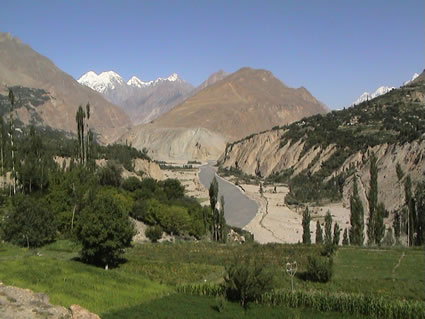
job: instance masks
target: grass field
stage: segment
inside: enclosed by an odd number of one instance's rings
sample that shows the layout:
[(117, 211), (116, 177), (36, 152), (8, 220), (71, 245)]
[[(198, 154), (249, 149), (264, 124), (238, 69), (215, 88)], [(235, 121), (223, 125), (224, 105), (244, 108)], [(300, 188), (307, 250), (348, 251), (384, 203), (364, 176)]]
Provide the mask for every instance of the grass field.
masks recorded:
[[(180, 242), (173, 244), (149, 244), (139, 245), (127, 250), (125, 257), (126, 261), (117, 268), (106, 271), (77, 261), (79, 247), (68, 241), (58, 241), (39, 250), (40, 256), (33, 251), (4, 244), (0, 246), (0, 281), (6, 284), (30, 289), (48, 294), (52, 303), (68, 306), (75, 302), (105, 318), (135, 318), (139, 317), (160, 318), (238, 318), (244, 313), (238, 304), (227, 303), (223, 313), (214, 309), (217, 302), (214, 298), (189, 296), (175, 293), (175, 286), (179, 284), (209, 282), (217, 283), (221, 281), (227, 264), (236, 256), (248, 254), (264, 259), (274, 277), (275, 288), (289, 289), (290, 281), (283, 268), (287, 261), (297, 260), (299, 273), (305, 271), (307, 255), (319, 253), (320, 248), (316, 246), (290, 245), (224, 245), (202, 242)], [(325, 284), (308, 282), (298, 278), (294, 281), (295, 289), (382, 295), (397, 299), (425, 301), (424, 284), (425, 270), (424, 247), (417, 249), (374, 249), (340, 248), (334, 258), (334, 276), (330, 282)], [(310, 310), (291, 309), (253, 305), (252, 309), (248, 310), (246, 317), (282, 318), (341, 318), (341, 314), (323, 313), (314, 313)], [(356, 318), (344, 315), (343, 318)]]

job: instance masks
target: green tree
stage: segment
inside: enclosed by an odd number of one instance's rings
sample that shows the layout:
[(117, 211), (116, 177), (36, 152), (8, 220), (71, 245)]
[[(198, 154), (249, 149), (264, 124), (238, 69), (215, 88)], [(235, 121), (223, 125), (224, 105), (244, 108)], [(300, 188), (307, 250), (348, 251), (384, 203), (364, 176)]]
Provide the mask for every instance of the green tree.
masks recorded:
[(369, 215), (367, 229), (368, 241), (371, 246), (378, 241), (375, 236), (376, 232), (376, 226), (377, 220), (376, 212), (378, 201), (378, 174), (377, 159), (374, 153), (372, 151), (370, 159), (370, 187), (368, 195), (369, 211)]
[(394, 216), (393, 225), (395, 238), (398, 239), (400, 238), (401, 226), (400, 214), (397, 210), (394, 214)]
[(223, 284), (227, 299), (231, 301), (238, 301), (245, 310), (246, 312), (249, 303), (255, 301), (259, 296), (272, 289), (272, 277), (269, 272), (265, 271), (265, 267), (264, 262), (253, 257), (242, 257), (235, 257), (234, 261), (226, 267), (226, 272)]
[(119, 187), (121, 183), (122, 178), (121, 177), (122, 170), (120, 166), (116, 163), (113, 161), (108, 161), (107, 165), (104, 167), (99, 168), (97, 174), (99, 179), (100, 185), (106, 186), (110, 186)]
[(343, 244), (345, 246), (349, 245), (348, 232), (346, 227), (344, 230), (343, 237), (342, 245)]
[(227, 235), (226, 232), (226, 222), (224, 214), (224, 207), (225, 203), (224, 198), (222, 195), (220, 198), (219, 223), (219, 227), (220, 231), (219, 230), (220, 237), (220, 241), (224, 243), (226, 242)]
[(215, 175), (210, 185), (209, 192), (210, 201), (210, 205), (212, 213), (212, 224), (211, 222), (213, 240), (218, 242), (219, 238), (219, 212), (216, 207), (218, 198), (218, 183), (216, 178)]
[(135, 234), (134, 225), (130, 220), (126, 211), (118, 197), (112, 195), (108, 192), (100, 190), (95, 196), (93, 201), (88, 203), (81, 213), (81, 217), (77, 226), (77, 237), (82, 245), (81, 256), (84, 261), (91, 264), (108, 267), (116, 265), (125, 248), (130, 246), (132, 238)]
[(325, 244), (331, 244), (332, 242), (332, 217), (329, 210), (328, 211), (325, 217)]
[(323, 234), (321, 226), (319, 221), (317, 221), (316, 224), (316, 235), (315, 240), (316, 244), (322, 244), (323, 242)]
[(412, 195), (412, 184), (410, 175), (407, 175), (406, 179), (405, 180), (405, 202), (407, 209), (407, 226), (408, 242), (408, 246), (412, 246), (414, 242), (415, 217), (416, 212), (415, 211), (415, 206), (414, 199)]
[(425, 182), (422, 182), (417, 186), (415, 194), (416, 210), (417, 214), (416, 233), (417, 234), (416, 239), (416, 245), (423, 245), (425, 242)]
[(351, 225), (349, 238), (350, 244), (362, 246), (364, 241), (364, 215), (363, 206), (359, 196), (357, 184), (357, 180), (356, 175), (354, 175), (353, 184), (353, 193), (350, 199), (350, 221)]
[(13, 201), (13, 206), (9, 212), (4, 217), (2, 227), (5, 240), (21, 246), (34, 247), (39, 247), (54, 240), (56, 234), (55, 217), (53, 213), (47, 209), (45, 203), (26, 195), (17, 195)]
[(86, 116), (86, 114), (84, 111), (82, 106), (80, 105), (78, 108), (76, 115), (77, 130), (78, 140), (78, 156), (81, 164), (84, 164), (85, 156), (85, 146), (84, 129), (85, 131), (84, 124), (84, 120)]
[(341, 229), (338, 224), (339, 223), (335, 223), (334, 226), (333, 243), (334, 245), (338, 246), (340, 241), (340, 237)]
[(310, 224), (311, 219), (310, 214), (308, 207), (304, 210), (302, 222), (303, 230), (303, 244), (311, 244)]
[(379, 246), (384, 237), (385, 233), (384, 216), (385, 218), (385, 208), (384, 203), (380, 202), (377, 207), (377, 208), (375, 212), (376, 215), (375, 220), (375, 231), (374, 235), (375, 241)]
[(168, 200), (178, 199), (184, 197), (184, 193), (185, 189), (183, 185), (181, 185), (180, 181), (176, 179), (166, 179), (163, 183), (162, 185)]
[(8, 132), (10, 139), (11, 158), (12, 166), (13, 188), (13, 195), (17, 194), (16, 193), (16, 183), (17, 177), (15, 167), (16, 169), (15, 148), (14, 142), (15, 128), (14, 118), (13, 116), (15, 104), (15, 97), (13, 92), (10, 88), (9, 91), (8, 97), (11, 105), (9, 119), (9, 132)]

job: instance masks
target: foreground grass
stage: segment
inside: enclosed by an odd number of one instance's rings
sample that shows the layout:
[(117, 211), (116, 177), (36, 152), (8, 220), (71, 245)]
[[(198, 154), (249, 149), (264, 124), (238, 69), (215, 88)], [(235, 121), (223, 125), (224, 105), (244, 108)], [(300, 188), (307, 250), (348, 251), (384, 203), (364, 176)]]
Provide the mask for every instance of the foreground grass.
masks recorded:
[[(80, 247), (68, 241), (58, 241), (39, 250), (40, 256), (34, 251), (9, 245), (0, 245), (0, 280), (6, 284), (30, 289), (48, 294), (52, 303), (67, 306), (76, 303), (106, 318), (135, 318), (139, 317), (160, 318), (216, 318), (239, 318), (243, 312), (237, 304), (227, 303), (225, 312), (221, 313), (213, 309), (216, 304), (215, 298), (187, 296), (175, 293), (175, 286), (182, 284), (207, 282), (218, 283), (222, 280), (226, 265), (241, 255), (252, 255), (259, 259), (263, 259), (274, 276), (274, 287), (280, 289), (290, 289), (290, 280), (284, 269), (286, 262), (297, 260), (299, 273), (305, 272), (307, 256), (313, 254), (319, 254), (321, 248), (316, 246), (290, 245), (226, 245), (203, 242), (180, 242), (173, 244), (149, 244), (139, 245), (127, 250), (125, 257), (127, 261), (118, 268), (107, 271), (75, 261)], [(331, 281), (325, 284), (308, 282), (296, 277), (293, 282), (296, 290), (316, 290), (334, 293), (358, 293), (366, 295), (384, 295), (392, 298), (425, 301), (424, 287), (425, 267), (423, 247), (418, 249), (366, 249), (341, 247), (334, 257), (334, 275)], [(246, 316), (272, 318), (340, 318), (341, 314), (320, 314), (305, 310), (292, 309), (254, 305)]]
[(360, 316), (343, 315), (340, 313), (324, 313), (314, 312), (308, 309), (292, 309), (284, 307), (271, 307), (260, 305), (252, 304), (246, 313), (239, 305), (240, 304), (225, 302), (224, 307), (220, 312), (217, 307), (218, 303), (216, 298), (209, 297), (192, 296), (180, 294), (174, 294), (169, 296), (157, 299), (149, 303), (137, 306), (114, 312), (107, 313), (103, 315), (102, 319), (125, 319), (148, 318), (154, 319), (179, 318), (185, 319), (214, 318), (220, 319), (229, 318), (259, 318), (266, 319), (270, 318), (293, 319), (314, 318), (321, 319), (334, 319), (344, 318), (348, 319), (365, 318)]
[(25, 249), (8, 246), (0, 250), (0, 280), (5, 284), (29, 289), (49, 295), (51, 303), (68, 307), (72, 304), (78, 304), (98, 314), (105, 312), (131, 307), (154, 299), (169, 293), (171, 289), (165, 286), (147, 279), (142, 276), (135, 276), (130, 273), (122, 272), (117, 269), (107, 271), (72, 260), (66, 258), (66, 255), (73, 256), (75, 252), (58, 251), (50, 250), (48, 247), (40, 251), (42, 256), (37, 256)]

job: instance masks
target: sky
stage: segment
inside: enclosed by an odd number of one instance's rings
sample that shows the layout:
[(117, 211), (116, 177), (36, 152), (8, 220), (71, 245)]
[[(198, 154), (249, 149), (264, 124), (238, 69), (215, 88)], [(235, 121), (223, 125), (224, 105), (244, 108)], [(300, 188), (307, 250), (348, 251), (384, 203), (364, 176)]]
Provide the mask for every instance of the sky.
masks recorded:
[(286, 85), (292, 87), (304, 86), (319, 100), (335, 110), (349, 105), (362, 93), (374, 91), (381, 85), (398, 87), (416, 72), (420, 73), (424, 70), (425, 58), (425, 0), (279, 0), (275, 1), (197, 0), (113, 1), (17, 0), (2, 2), (0, 13), (0, 32), (9, 32), (55, 63), (61, 69), (77, 79), (89, 70), (99, 73), (110, 70), (117, 72), (126, 80), (135, 75), (145, 81), (167, 76), (175, 72), (186, 81), (196, 86), (220, 69), (230, 73), (246, 66), (269, 70)]

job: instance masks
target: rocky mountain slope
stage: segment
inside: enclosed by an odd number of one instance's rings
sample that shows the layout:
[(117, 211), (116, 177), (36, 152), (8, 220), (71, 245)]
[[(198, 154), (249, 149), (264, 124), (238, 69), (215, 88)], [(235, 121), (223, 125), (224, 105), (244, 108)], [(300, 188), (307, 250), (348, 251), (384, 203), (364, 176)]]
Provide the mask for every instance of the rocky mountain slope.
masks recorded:
[(122, 107), (132, 120), (133, 124), (148, 123), (181, 102), (193, 92), (193, 86), (182, 79), (175, 73), (166, 78), (159, 78), (155, 80), (145, 82), (133, 75), (127, 82), (118, 74), (112, 71), (103, 72), (98, 75), (94, 71), (89, 71), (78, 79), (78, 82), (100, 93), (109, 101)]
[(97, 134), (100, 141), (106, 143), (111, 142), (118, 138), (130, 123), (128, 116), (118, 107), (105, 100), (100, 94), (86, 87), (81, 85), (70, 76), (59, 69), (48, 59), (33, 50), (18, 39), (13, 37), (6, 33), (0, 33), (0, 94), (7, 95), (7, 88), (13, 86), (41, 89), (46, 92), (46, 97), (40, 105), (27, 108), (22, 108), (17, 112), (19, 119), (26, 123), (32, 120), (36, 123), (71, 132), (76, 131), (75, 116), (78, 106), (89, 102), (91, 106), (90, 126)]
[[(121, 139), (130, 142), (134, 147), (141, 149), (145, 147), (150, 151), (149, 155), (157, 159), (183, 158), (190, 159), (195, 155), (204, 157), (195, 159), (215, 159), (224, 149), (225, 142), (232, 141), (250, 134), (269, 129), (275, 126), (290, 123), (303, 117), (319, 113), (324, 113), (328, 110), (319, 102), (304, 88), (293, 89), (286, 86), (268, 71), (244, 68), (226, 77), (222, 72), (210, 81), (219, 80), (209, 85), (168, 112), (147, 125), (136, 126)], [(180, 145), (173, 151), (161, 145), (172, 145)], [(179, 147), (185, 144), (185, 148)]]
[(359, 188), (364, 200), (368, 190), (370, 157), (372, 152), (376, 154), (378, 161), (379, 200), (383, 200), (389, 210), (397, 209), (404, 197), (403, 179), (399, 182), (395, 167), (399, 163), (406, 176), (410, 174), (413, 184), (424, 180), (425, 164), (425, 86), (424, 73), (408, 85), (392, 91), (375, 99), (341, 111), (334, 111), (325, 115), (314, 116), (284, 127), (261, 133), (227, 145), (226, 150), (219, 161), (224, 168), (239, 170), (246, 174), (267, 177), (271, 180), (287, 181), (295, 198), (309, 201), (313, 201), (325, 198), (334, 199), (342, 198), (347, 205), (352, 189), (353, 174), (358, 175)]

